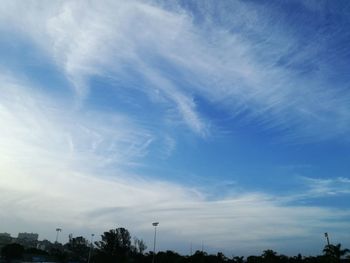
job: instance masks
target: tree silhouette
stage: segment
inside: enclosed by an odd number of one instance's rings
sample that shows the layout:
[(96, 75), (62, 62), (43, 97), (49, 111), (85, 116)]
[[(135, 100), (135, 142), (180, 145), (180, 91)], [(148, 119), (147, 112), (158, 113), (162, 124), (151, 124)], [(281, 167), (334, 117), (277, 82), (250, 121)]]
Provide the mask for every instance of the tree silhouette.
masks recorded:
[(147, 247), (145, 243), (142, 239), (137, 239), (139, 238), (134, 237), (134, 244), (132, 248), (133, 249), (135, 253), (143, 254), (144, 252), (147, 248)]
[(233, 257), (233, 261), (232, 259), (233, 263), (243, 263), (244, 261), (244, 256), (237, 256)]
[(10, 262), (11, 262), (11, 260), (21, 259), (23, 256), (24, 251), (24, 247), (21, 245), (16, 243), (12, 243), (5, 246), (1, 249), (1, 254), (4, 258)]
[(263, 258), (259, 256), (248, 256), (247, 259), (247, 263), (261, 263), (263, 262)]
[(89, 243), (85, 238), (81, 236), (77, 237), (74, 238), (70, 236), (69, 241), (68, 243), (64, 245), (65, 248), (70, 251), (70, 255), (69, 256), (72, 260), (80, 262), (86, 262), (88, 257), (89, 249), (90, 251)]
[(340, 259), (344, 256), (350, 252), (350, 250), (345, 248), (346, 249), (341, 249), (341, 245), (340, 243), (336, 245), (329, 244), (331, 245), (326, 245), (324, 249), (323, 250), (325, 256), (329, 258), (332, 262), (340, 262)]
[(124, 228), (119, 228), (115, 229), (112, 229), (102, 235), (101, 236), (101, 241), (95, 242), (100, 254), (99, 256), (104, 258), (105, 262), (111, 262), (115, 261), (122, 262), (127, 262), (128, 257), (131, 251), (131, 238), (130, 234), (128, 230)]
[(274, 251), (270, 249), (263, 251), (262, 258), (265, 260), (263, 261), (267, 263), (271, 263), (278, 262), (279, 261), (279, 257), (277, 256), (277, 252)]
[(217, 261), (218, 263), (222, 263), (227, 261), (227, 257), (221, 252), (218, 252), (217, 255)]
[(157, 259), (156, 263), (157, 262), (176, 263), (181, 262), (183, 258), (182, 256), (177, 253), (173, 251), (168, 250), (164, 252), (158, 252), (157, 255)]
[[(301, 254), (293, 257), (280, 254), (270, 249), (264, 250), (261, 256), (248, 256), (244, 262), (244, 257), (234, 256), (229, 259), (221, 252), (210, 254), (204, 251), (197, 250), (194, 254), (188, 255), (183, 255), (171, 250), (157, 252), (157, 263), (261, 263), (350, 263), (350, 257), (344, 257), (350, 254), (350, 250), (341, 247), (341, 244), (333, 245), (324, 246), (323, 255), (302, 257)], [(1, 250), (2, 254), (0, 260), (0, 262), (22, 262), (21, 259), (26, 262), (51, 261), (65, 263), (86, 263), (91, 248), (88, 240), (83, 237), (75, 237), (69, 236), (69, 242), (63, 245), (59, 243), (53, 244), (46, 240), (39, 243), (41, 249), (33, 248), (24, 249), (20, 244), (13, 243), (5, 245)], [(128, 230), (124, 228), (115, 228), (101, 234), (101, 241), (95, 241), (96, 247), (90, 258), (90, 263), (151, 263), (153, 258), (153, 251), (149, 251), (144, 253), (147, 247), (142, 239), (134, 237), (132, 245), (130, 234)]]

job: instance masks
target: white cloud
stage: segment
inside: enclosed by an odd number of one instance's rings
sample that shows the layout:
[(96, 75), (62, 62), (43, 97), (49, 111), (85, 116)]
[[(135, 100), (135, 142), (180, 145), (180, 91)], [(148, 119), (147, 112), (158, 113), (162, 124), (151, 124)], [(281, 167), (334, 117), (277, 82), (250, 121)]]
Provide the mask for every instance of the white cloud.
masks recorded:
[[(1, 84), (0, 115), (5, 129), (1, 129), (1, 136), (0, 141), (2, 156), (1, 160), (3, 167), (9, 166), (9, 173), (16, 171), (34, 168), (39, 170), (72, 169), (76, 166), (85, 168), (89, 171), (94, 168), (118, 170), (123, 167), (131, 167), (148, 152), (148, 145), (153, 141), (153, 134), (136, 124), (131, 122), (127, 117), (117, 113), (109, 114), (104, 114), (97, 112), (77, 110), (68, 104), (38, 93), (35, 89), (27, 87), (11, 77), (1, 75)], [(13, 167), (14, 171), (10, 169), (18, 161), (18, 167)], [(9, 178), (4, 174), (3, 179)]]
[(309, 189), (308, 195), (311, 196), (317, 197), (334, 196), (339, 195), (350, 194), (350, 179), (348, 178), (341, 177), (335, 178), (328, 178), (324, 179), (320, 178), (315, 178), (304, 177), (300, 178), (304, 181), (304, 183)]
[[(97, 75), (110, 76), (120, 80), (133, 78), (134, 74), (144, 77), (145, 82), (137, 88), (151, 96), (155, 94), (170, 104), (194, 132), (205, 136), (209, 130), (208, 121), (198, 111), (194, 98), (198, 95), (206, 98), (213, 106), (224, 107), (231, 113), (246, 112), (248, 116), (263, 123), (266, 128), (282, 129), (291, 136), (302, 135), (311, 140), (341, 135), (349, 132), (349, 96), (330, 88), (332, 84), (328, 81), (329, 67), (314, 60), (324, 47), (314, 38), (315, 44), (306, 45), (300, 50), (300, 38), (295, 34), (291, 34), (281, 25), (275, 23), (265, 15), (263, 7), (239, 2), (230, 4), (218, 3), (217, 15), (228, 20), (218, 26), (211, 12), (210, 6), (198, 3), (198, 12), (207, 20), (202, 24), (195, 23), (192, 14), (176, 5), (167, 9), (158, 7), (151, 2), (125, 1), (57, 1), (53, 3), (25, 1), (26, 3), (12, 1), (2, 6), (2, 26), (11, 24), (28, 34), (51, 54), (67, 75), (74, 85), (79, 94), (87, 94), (89, 78)], [(288, 56), (289, 65), (301, 65), (309, 60), (319, 67), (319, 71), (311, 73), (311, 77), (306, 77), (294, 70), (276, 63)], [(266, 39), (259, 42), (253, 37)]]
[[(277, 198), (259, 193), (244, 193), (228, 196), (218, 200), (209, 200), (206, 194), (196, 189), (143, 177), (130, 173), (128, 168), (145, 154), (151, 135), (120, 116), (107, 117), (97, 111), (92, 118), (87, 114), (74, 110), (35, 91), (19, 81), (3, 75), (1, 81), (0, 115), (4, 129), (0, 129), (0, 188), (2, 195), (0, 202), (0, 214), (3, 219), (2, 226), (4, 231), (35, 231), (40, 233), (42, 238), (49, 237), (54, 238), (54, 230), (56, 226), (62, 227), (66, 234), (72, 232), (87, 235), (92, 231), (96, 234), (117, 226), (126, 226), (134, 233), (150, 242), (152, 238), (151, 222), (157, 220), (161, 222), (159, 240), (161, 249), (175, 249), (187, 254), (187, 241), (199, 246), (202, 240), (209, 251), (222, 250), (231, 254), (233, 247), (242, 253), (249, 253), (264, 249), (268, 245), (277, 249), (282, 247), (281, 242), (276, 240), (284, 238), (287, 246), (290, 238), (312, 240), (326, 229), (341, 236), (341, 227), (348, 227), (349, 212), (325, 208), (294, 206), (287, 206)], [(175, 243), (182, 244), (174, 247)]]

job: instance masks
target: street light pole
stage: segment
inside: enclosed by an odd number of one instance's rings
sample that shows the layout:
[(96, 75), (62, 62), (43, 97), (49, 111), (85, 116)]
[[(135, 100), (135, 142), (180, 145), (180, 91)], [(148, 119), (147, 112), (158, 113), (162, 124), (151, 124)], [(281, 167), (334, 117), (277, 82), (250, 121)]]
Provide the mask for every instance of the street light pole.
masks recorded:
[(325, 235), (327, 242), (328, 247), (330, 245), (328, 233), (327, 232), (323, 234)]
[(59, 232), (63, 231), (62, 230), (61, 228), (56, 228), (56, 233), (57, 231), (56, 236), (56, 242), (54, 243), (58, 243), (58, 238)]
[(88, 258), (88, 263), (90, 263), (91, 253), (92, 255), (93, 244), (93, 240), (94, 234), (91, 234), (91, 241), (89, 253)]
[(155, 257), (156, 241), (156, 229), (159, 224), (159, 222), (155, 222), (151, 224), (154, 226), (154, 243), (153, 252), (153, 256), (152, 263), (155, 263)]

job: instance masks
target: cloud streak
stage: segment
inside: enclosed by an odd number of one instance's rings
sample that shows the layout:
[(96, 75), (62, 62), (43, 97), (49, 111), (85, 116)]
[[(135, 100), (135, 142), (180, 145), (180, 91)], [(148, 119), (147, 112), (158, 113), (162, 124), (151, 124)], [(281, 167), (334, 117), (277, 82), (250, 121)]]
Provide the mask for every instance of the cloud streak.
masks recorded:
[(309, 194), (315, 197), (330, 196), (335, 196), (339, 195), (350, 194), (350, 179), (348, 178), (339, 177), (337, 178), (328, 179), (312, 178), (302, 178), (305, 183), (309, 188)]
[[(191, 130), (200, 135), (208, 134), (210, 121), (198, 111), (195, 96), (203, 97), (214, 107), (223, 108), (232, 114), (244, 112), (248, 118), (263, 123), (265, 127), (285, 131), (290, 136), (324, 139), (343, 135), (349, 132), (349, 106), (350, 94), (342, 92), (344, 87), (332, 89), (330, 69), (322, 60), (317, 60), (329, 43), (319, 40), (322, 36), (314, 35), (310, 43), (303, 45), (302, 37), (291, 28), (286, 32), (286, 20), (279, 24), (266, 17), (264, 6), (239, 2), (230, 4), (218, 3), (217, 16), (229, 20), (225, 23), (218, 23), (211, 12), (212, 8), (200, 3), (196, 5), (197, 13), (185, 7), (178, 5), (158, 7), (151, 2), (128, 1), (128, 3), (116, 1), (90, 2), (79, 1), (73, 2), (58, 1), (48, 7), (44, 2), (34, 5), (29, 2), (27, 8), (20, 8), (12, 2), (5, 5), (2, 10), (12, 10), (12, 15), (27, 9), (32, 15), (21, 15), (22, 19), (12, 18), (13, 24), (31, 36), (53, 56), (57, 63), (61, 66), (79, 94), (86, 96), (89, 85), (89, 79), (94, 76), (111, 76), (122, 81), (137, 76), (144, 79), (144, 83), (134, 88), (154, 98), (154, 94), (171, 104)], [(195, 20), (196, 16), (206, 17), (201, 23)], [(308, 77), (303, 73), (305, 69), (311, 71)], [(309, 69), (304, 66), (310, 64)]]
[[(233, 247), (242, 253), (259, 252), (268, 245), (278, 249), (287, 244), (289, 239), (307, 239), (315, 241), (315, 237), (328, 228), (342, 238), (341, 227), (349, 227), (349, 212), (336, 209), (286, 205), (283, 199), (261, 193), (242, 193), (223, 197), (217, 200), (210, 199), (205, 193), (193, 188), (144, 177), (129, 172), (130, 168), (147, 154), (147, 146), (152, 135), (117, 115), (105, 117), (102, 113), (95, 112), (91, 123), (90, 114), (83, 113), (73, 107), (72, 111), (67, 110), (67, 105), (63, 108), (59, 101), (51, 101), (49, 96), (37, 92), (24, 83), (9, 76), (2, 75), (1, 82), (0, 114), (3, 126), (9, 129), (0, 129), (0, 174), (0, 181), (2, 197), (0, 202), (2, 225), (11, 231), (18, 231), (21, 227), (12, 223), (21, 220), (23, 228), (30, 226), (33, 231), (40, 231), (41, 236), (53, 238), (55, 226), (59, 225), (68, 232), (79, 231), (83, 234), (93, 231), (100, 232), (116, 226), (125, 226), (150, 241), (153, 233), (149, 223), (158, 219), (161, 223), (160, 241), (162, 250), (171, 248), (175, 242), (183, 243), (183, 240), (192, 240), (194, 244), (200, 246), (202, 240), (210, 251), (221, 249), (231, 254)], [(187, 253), (187, 244), (179, 245), (178, 250)], [(306, 250), (307, 254), (319, 251)], [(285, 239), (285, 244), (281, 244), (280, 239)], [(288, 254), (295, 251), (280, 251)]]

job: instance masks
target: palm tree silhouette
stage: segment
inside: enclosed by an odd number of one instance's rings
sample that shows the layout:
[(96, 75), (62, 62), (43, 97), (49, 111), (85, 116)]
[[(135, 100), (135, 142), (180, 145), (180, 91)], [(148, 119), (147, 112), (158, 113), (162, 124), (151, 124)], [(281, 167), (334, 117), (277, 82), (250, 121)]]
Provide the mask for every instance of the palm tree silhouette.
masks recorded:
[(346, 248), (345, 249), (341, 249), (341, 245), (340, 243), (336, 245), (329, 244), (331, 245), (326, 245), (323, 251), (325, 255), (326, 256), (330, 258), (335, 259), (335, 262), (340, 262), (340, 259), (348, 253), (350, 252), (350, 250)]

